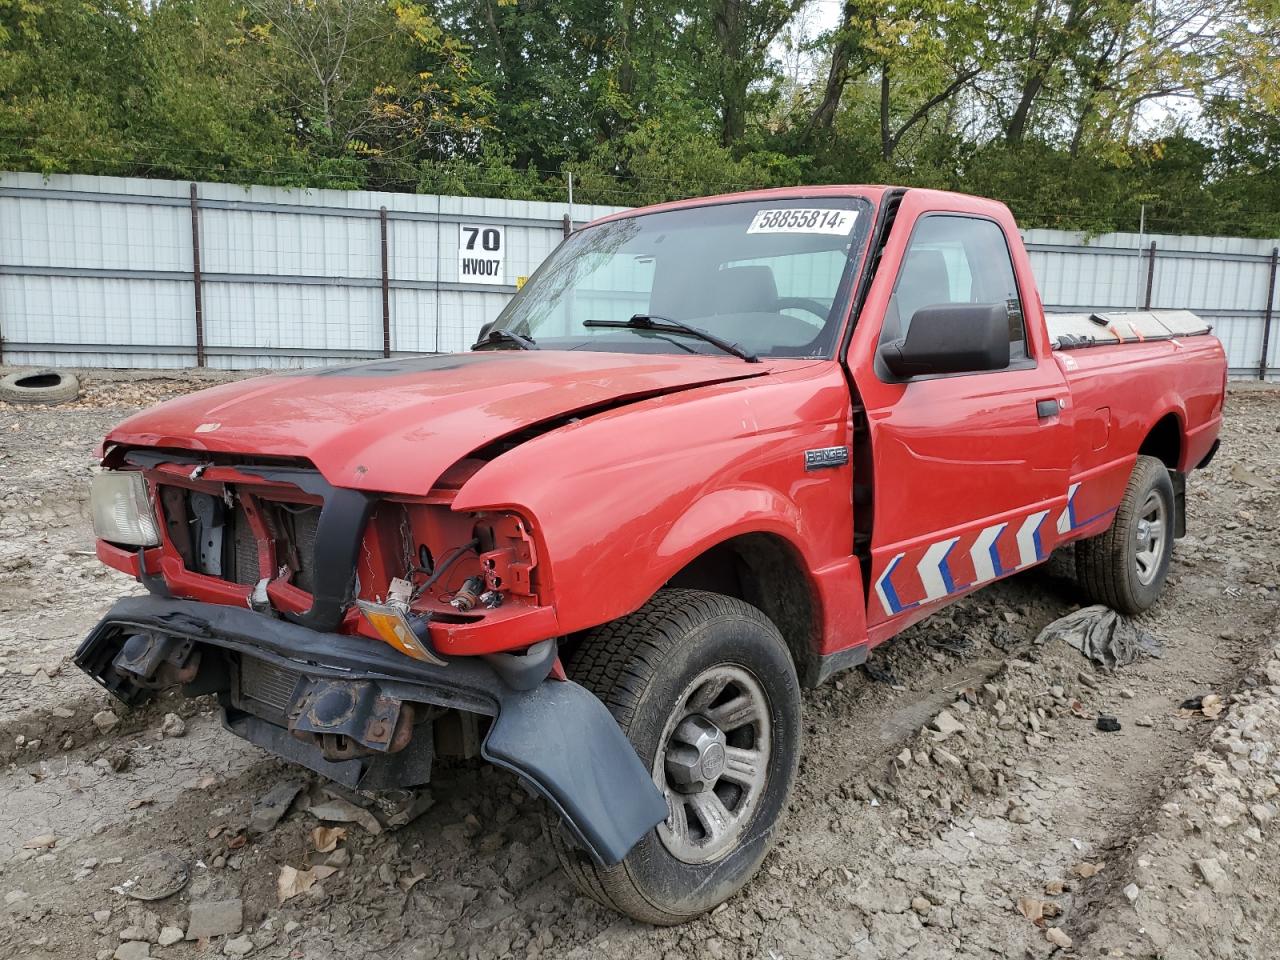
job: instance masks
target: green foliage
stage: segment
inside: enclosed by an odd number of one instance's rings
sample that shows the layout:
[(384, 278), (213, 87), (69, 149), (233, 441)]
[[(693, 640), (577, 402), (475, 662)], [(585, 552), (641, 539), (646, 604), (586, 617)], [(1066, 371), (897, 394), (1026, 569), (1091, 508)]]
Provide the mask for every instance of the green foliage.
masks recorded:
[(986, 194), (1007, 201), (1025, 225), (1086, 230), (1136, 229), (1143, 207), (1149, 231), (1278, 236), (1280, 224), (1280, 0), (1006, 0), (981, 6), (962, 0), (841, 0), (839, 21), (826, 35), (805, 34), (802, 0), (0, 0), (0, 168), (361, 189), (381, 189), (563, 201), (571, 172), (578, 203), (637, 204), (759, 187), (811, 183), (893, 182)]
[(575, 197), (592, 204), (639, 205), (686, 197), (733, 192), (760, 187), (803, 182), (802, 161), (759, 148), (737, 157), (731, 149), (721, 145), (697, 123), (665, 122), (660, 118), (645, 121), (618, 139), (602, 144), (582, 162), (566, 165), (574, 173), (577, 186)]

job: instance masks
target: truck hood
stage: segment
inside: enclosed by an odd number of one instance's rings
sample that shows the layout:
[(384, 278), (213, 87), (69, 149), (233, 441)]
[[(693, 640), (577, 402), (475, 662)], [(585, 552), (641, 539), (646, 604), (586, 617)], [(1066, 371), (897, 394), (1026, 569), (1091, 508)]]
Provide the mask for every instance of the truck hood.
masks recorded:
[(594, 412), (645, 398), (716, 383), (762, 376), (772, 371), (773, 363), (748, 364), (734, 357), (620, 354), (582, 351), (528, 352), (487, 351), (380, 361), (237, 381), (173, 400), (126, 419), (106, 437), (107, 445), (173, 448), (182, 450), (307, 459), (334, 485), (388, 493), (423, 494), (450, 465), (499, 438), (579, 412)]

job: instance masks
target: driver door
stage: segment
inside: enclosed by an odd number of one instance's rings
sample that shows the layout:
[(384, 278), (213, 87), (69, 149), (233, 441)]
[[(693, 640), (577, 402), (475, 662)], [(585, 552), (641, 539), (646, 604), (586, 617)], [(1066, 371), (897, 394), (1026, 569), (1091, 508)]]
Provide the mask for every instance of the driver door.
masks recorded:
[[(870, 577), (867, 590), (869, 626), (883, 638), (968, 590), (1045, 560), (1054, 543), (1055, 526), (1066, 502), (1070, 451), (1070, 412), (1066, 382), (1044, 343), (1028, 339), (1022, 305), (1039, 306), (1024, 257), (1016, 271), (1009, 241), (1012, 219), (941, 210), (920, 211), (912, 220), (903, 208), (896, 228), (910, 231), (893, 286), (885, 297), (875, 342), (863, 348), (864, 368), (856, 373), (870, 432), (874, 482)], [(1010, 361), (1005, 369), (895, 379), (875, 354), (880, 344), (905, 336), (916, 310), (945, 303), (1008, 304)]]

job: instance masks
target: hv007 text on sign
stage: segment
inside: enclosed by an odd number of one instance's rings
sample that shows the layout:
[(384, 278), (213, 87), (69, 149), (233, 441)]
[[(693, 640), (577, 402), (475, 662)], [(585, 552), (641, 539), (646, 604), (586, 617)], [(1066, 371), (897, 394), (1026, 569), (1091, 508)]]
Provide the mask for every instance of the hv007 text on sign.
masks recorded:
[(504, 261), (505, 251), (504, 227), (482, 224), (471, 224), (461, 223), (459, 227), (459, 244), (458, 248), (459, 266), (459, 282), (465, 282), (501, 285), (505, 283)]

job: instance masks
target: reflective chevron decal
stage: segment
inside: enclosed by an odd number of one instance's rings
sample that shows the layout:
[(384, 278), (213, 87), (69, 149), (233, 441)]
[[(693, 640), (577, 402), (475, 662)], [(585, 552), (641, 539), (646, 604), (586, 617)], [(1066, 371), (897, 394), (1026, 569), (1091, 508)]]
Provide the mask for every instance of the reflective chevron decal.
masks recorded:
[(1062, 536), (1077, 527), (1074, 502), (1081, 483), (1077, 482), (1070, 485), (1067, 495), (1067, 503), (1057, 520), (1057, 532)]
[[(957, 548), (969, 535), (952, 537), (929, 544), (914, 565), (902, 563), (908, 557), (906, 552), (895, 554), (874, 582), (874, 591), (886, 615), (892, 616), (989, 582), (1042, 562), (1050, 553), (1042, 534), (1050, 511), (1046, 509), (1035, 512), (1019, 520), (999, 522), (978, 530), (970, 546)], [(1066, 506), (1055, 522), (1060, 536), (1077, 528), (1074, 503), (1079, 484), (1071, 484)]]
[(917, 565), (917, 571), (925, 588), (925, 595), (922, 602), (929, 602), (940, 598), (954, 591), (955, 587), (947, 562), (947, 557), (960, 538), (956, 537), (932, 544)]
[[(906, 554), (900, 553), (891, 560), (875, 583), (875, 590), (886, 613), (893, 615), (905, 609), (899, 601), (891, 579), (894, 570)], [(909, 606), (916, 606), (916, 603)]]
[(1029, 516), (1023, 521), (1017, 535), (1017, 541), (1020, 559), (1018, 569), (1033, 565), (1045, 558), (1039, 530), (1049, 511), (1043, 510)]
[(970, 549), (970, 554), (975, 572), (975, 579), (973, 585), (985, 583), (1004, 575), (1006, 572), (1000, 560), (997, 546), (999, 538), (1007, 527), (1007, 523), (1001, 523), (983, 529)]

